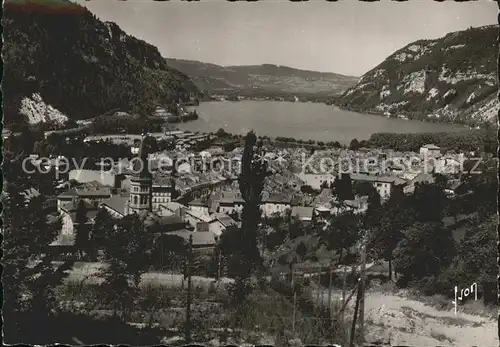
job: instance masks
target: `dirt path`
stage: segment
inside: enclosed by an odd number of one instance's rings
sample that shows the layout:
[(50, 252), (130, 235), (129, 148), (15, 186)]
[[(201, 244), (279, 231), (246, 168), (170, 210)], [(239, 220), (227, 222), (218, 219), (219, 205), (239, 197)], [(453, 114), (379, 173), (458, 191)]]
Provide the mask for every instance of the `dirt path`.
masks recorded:
[[(456, 317), (453, 310), (445, 311), (436, 309), (421, 302), (396, 294), (387, 294), (379, 292), (367, 292), (365, 299), (365, 341), (369, 343), (379, 342), (387, 345), (434, 346), (452, 347), (457, 346), (499, 346), (498, 329), (498, 324), (496, 320), (476, 315), (459, 312)], [(341, 299), (341, 293), (335, 289), (334, 299)], [(352, 308), (355, 301), (355, 296), (348, 305)], [(323, 297), (326, 304), (327, 298), (327, 293)]]

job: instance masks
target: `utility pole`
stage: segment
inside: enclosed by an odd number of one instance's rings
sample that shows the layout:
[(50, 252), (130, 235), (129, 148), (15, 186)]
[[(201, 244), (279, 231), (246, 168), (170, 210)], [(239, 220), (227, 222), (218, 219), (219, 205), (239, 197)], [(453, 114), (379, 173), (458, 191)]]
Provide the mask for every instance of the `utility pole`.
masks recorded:
[(359, 309), (360, 309), (359, 332), (362, 340), (364, 341), (364, 320), (365, 298), (365, 293), (366, 271), (366, 245), (363, 245), (361, 249), (361, 277), (360, 288), (361, 292)]
[(188, 282), (187, 285), (187, 297), (186, 316), (185, 337), (186, 343), (190, 344), (191, 340), (191, 303), (191, 277), (192, 255), (192, 247), (193, 239), (191, 234), (189, 240), (189, 245), (188, 262), (186, 272)]
[(316, 300), (316, 305), (320, 306), (320, 301), (319, 301), (320, 299), (319, 298), (321, 286), (320, 279), (321, 273), (319, 273), (317, 279), (317, 283)]
[(218, 263), (217, 280), (219, 281), (221, 277), (221, 250), (219, 250), (218, 259)]
[[(346, 303), (346, 285), (347, 277), (346, 268), (344, 265), (343, 272), (343, 276), (342, 295), (342, 306), (343, 308)], [(345, 321), (345, 316), (344, 309), (342, 309), (342, 310), (340, 313), (340, 319), (342, 323), (343, 325)], [(349, 336), (347, 334), (346, 339), (347, 340)]]
[(332, 297), (332, 291), (333, 273), (333, 267), (331, 263), (330, 266), (329, 277), (328, 296), (328, 311), (330, 319), (332, 318), (332, 311), (331, 313), (332, 303), (331, 301)]
[(293, 270), (293, 263), (291, 263), (290, 266), (291, 272), (292, 270), (291, 277), (291, 284), (293, 292), (293, 309), (292, 328), (293, 334), (295, 334), (295, 330), (296, 312), (296, 300), (295, 281), (295, 273)]
[(346, 287), (347, 275), (345, 266), (344, 265), (343, 272), (343, 278), (342, 295), (342, 302), (344, 305), (346, 298)]
[(350, 333), (349, 346), (350, 347), (354, 347), (356, 323), (358, 314), (358, 310), (361, 297), (361, 282), (358, 287), (357, 296), (355, 306), (353, 319)]

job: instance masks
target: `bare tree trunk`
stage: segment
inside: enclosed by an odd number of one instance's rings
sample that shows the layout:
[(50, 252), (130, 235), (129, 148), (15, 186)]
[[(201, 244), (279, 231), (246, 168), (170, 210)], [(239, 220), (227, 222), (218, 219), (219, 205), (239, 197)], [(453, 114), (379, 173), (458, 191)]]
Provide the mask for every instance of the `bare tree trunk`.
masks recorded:
[(388, 260), (389, 270), (389, 281), (392, 281), (393, 278), (392, 273), (392, 260), (390, 259)]

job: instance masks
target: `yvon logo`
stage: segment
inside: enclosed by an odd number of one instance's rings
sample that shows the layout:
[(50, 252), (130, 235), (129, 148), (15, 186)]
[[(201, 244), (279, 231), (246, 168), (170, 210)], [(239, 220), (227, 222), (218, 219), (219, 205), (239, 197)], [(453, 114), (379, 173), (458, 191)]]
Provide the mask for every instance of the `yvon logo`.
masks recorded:
[(454, 311), (456, 316), (457, 314), (457, 308), (458, 300), (462, 301), (465, 297), (466, 298), (473, 293), (474, 293), (474, 300), (477, 300), (477, 283), (473, 283), (469, 288), (462, 289), (460, 292), (460, 296), (457, 296), (458, 292), (458, 288), (456, 285), (454, 288), (454, 292), (455, 300), (452, 301), (452, 304), (454, 304)]

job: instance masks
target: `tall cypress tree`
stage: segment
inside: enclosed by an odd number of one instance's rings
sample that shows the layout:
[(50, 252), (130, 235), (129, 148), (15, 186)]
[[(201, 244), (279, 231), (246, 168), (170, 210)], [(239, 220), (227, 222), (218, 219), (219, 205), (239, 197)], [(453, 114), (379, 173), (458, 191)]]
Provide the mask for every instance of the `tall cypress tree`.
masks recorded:
[(236, 279), (237, 283), (236, 290), (234, 294), (236, 300), (240, 301), (244, 299), (246, 295), (248, 286), (248, 281), (253, 272), (262, 267), (262, 259), (257, 244), (257, 233), (258, 227), (261, 217), (260, 207), (265, 178), (268, 174), (267, 163), (263, 160), (264, 156), (263, 146), (261, 141), (257, 142), (257, 137), (252, 130), (245, 136), (245, 144), (241, 166), (241, 172), (239, 178), (239, 188), (244, 201), (242, 215), (242, 224), (240, 236), (241, 244), (241, 252), (235, 252), (235, 256), (239, 264)]

